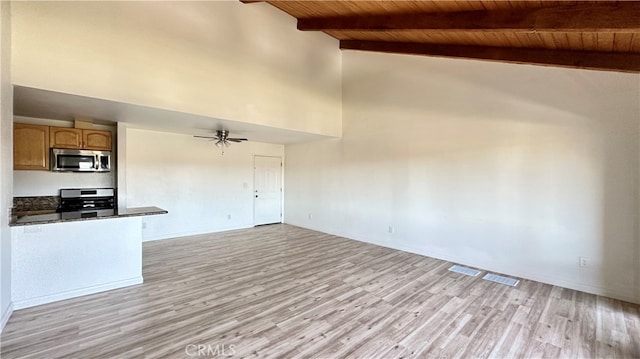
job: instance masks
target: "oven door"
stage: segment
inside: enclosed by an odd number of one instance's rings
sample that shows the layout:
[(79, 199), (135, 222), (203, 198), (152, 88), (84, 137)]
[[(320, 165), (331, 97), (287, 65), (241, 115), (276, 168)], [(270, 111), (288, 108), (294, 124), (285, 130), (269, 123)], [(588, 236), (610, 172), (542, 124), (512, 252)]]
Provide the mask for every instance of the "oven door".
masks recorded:
[(115, 209), (98, 209), (96, 210), (82, 210), (78, 211), (64, 212), (60, 213), (61, 219), (76, 219), (87, 218), (104, 217), (115, 216)]

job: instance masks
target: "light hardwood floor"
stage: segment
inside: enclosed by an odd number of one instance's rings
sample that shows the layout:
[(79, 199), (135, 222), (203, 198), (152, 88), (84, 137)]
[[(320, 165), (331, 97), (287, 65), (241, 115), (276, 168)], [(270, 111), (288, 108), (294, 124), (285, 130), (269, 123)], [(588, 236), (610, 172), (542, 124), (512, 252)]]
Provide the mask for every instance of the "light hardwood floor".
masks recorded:
[(486, 358), (588, 358), (603, 357), (640, 358), (640, 306), (526, 280), (514, 288), (446, 271), (451, 263), (286, 225), (273, 225), (244, 230), (144, 243), (144, 284), (17, 311), (12, 316), (2, 335), (1, 358), (196, 358), (231, 356), (236, 357), (289, 358), (297, 357), (320, 358)]

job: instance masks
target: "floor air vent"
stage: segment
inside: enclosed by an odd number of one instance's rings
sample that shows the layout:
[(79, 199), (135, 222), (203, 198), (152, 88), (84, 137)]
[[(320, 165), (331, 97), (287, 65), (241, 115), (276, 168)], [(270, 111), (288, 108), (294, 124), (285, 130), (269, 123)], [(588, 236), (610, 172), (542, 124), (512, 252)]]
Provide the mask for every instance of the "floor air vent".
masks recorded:
[(519, 282), (519, 280), (502, 276), (496, 274), (488, 273), (483, 278), (483, 279), (502, 284), (515, 287)]
[(457, 273), (466, 275), (471, 276), (475, 276), (480, 275), (481, 271), (469, 268), (456, 265), (454, 265), (447, 270), (455, 272)]

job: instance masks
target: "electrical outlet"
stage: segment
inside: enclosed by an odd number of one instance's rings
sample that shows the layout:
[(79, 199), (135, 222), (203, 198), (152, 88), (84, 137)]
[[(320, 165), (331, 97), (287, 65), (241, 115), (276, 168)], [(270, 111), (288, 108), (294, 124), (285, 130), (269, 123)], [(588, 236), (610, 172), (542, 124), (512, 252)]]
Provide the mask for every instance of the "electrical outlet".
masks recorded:
[(313, 219), (313, 217), (312, 213), (309, 213), (308, 215), (308, 219), (311, 220)]
[(147, 223), (143, 221), (142, 224), (142, 229), (146, 229), (147, 227)]
[(389, 226), (388, 228), (388, 232), (389, 234), (393, 234), (394, 232), (394, 228), (393, 226)]
[(231, 220), (231, 214), (228, 214), (227, 217), (228, 220)]
[(579, 266), (582, 267), (588, 267), (590, 261), (588, 257), (579, 256)]

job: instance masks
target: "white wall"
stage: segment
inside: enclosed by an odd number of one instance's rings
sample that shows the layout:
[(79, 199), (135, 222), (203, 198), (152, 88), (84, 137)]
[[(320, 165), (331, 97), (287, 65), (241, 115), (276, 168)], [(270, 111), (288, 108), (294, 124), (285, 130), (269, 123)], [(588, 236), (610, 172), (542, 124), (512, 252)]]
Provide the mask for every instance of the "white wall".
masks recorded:
[[(640, 225), (637, 226), (636, 241), (636, 248), (635, 252), (639, 258), (636, 263), (636, 269), (635, 267), (636, 277), (636, 298), (639, 298), (640, 302)], [(640, 196), (638, 196), (638, 218), (636, 223), (640, 223)], [(638, 113), (640, 113), (640, 92), (638, 95)], [(640, 88), (640, 76), (638, 76), (638, 82)], [(640, 179), (638, 182), (639, 190), (640, 194)]]
[(235, 143), (222, 154), (213, 143), (185, 135), (126, 128), (126, 161), (125, 172), (120, 174), (126, 176), (126, 207), (136, 207), (153, 205), (168, 210), (168, 215), (146, 217), (142, 218), (147, 227), (143, 231), (143, 240), (149, 240), (212, 232), (253, 226), (253, 155), (283, 156), (285, 146), (253, 142)]
[(294, 18), (266, 4), (244, 4), (234, 1), (177, 2), (18, 2), (12, 5), (13, 23), (13, 84), (165, 109), (218, 118), (338, 137), (341, 130), (341, 102), (340, 91), (341, 57), (336, 40), (324, 34), (298, 32)]
[(11, 298), (11, 237), (8, 225), (8, 213), (12, 205), (12, 200), (13, 134), (12, 118), (13, 112), (13, 95), (10, 71), (11, 49), (11, 28), (10, 9), (11, 3), (7, 1), (0, 1), (0, 330), (1, 332), (12, 311)]
[(114, 176), (110, 173), (76, 173), (66, 172), (62, 173), (47, 171), (14, 171), (14, 197), (31, 196), (58, 196), (60, 188), (110, 188), (115, 187), (114, 180)]
[[(640, 92), (639, 75), (471, 61), (345, 51), (343, 55), (343, 139), (287, 146), (285, 217), (287, 223), (553, 284), (638, 302), (638, 205)], [(579, 256), (589, 257), (589, 267), (579, 268)]]

